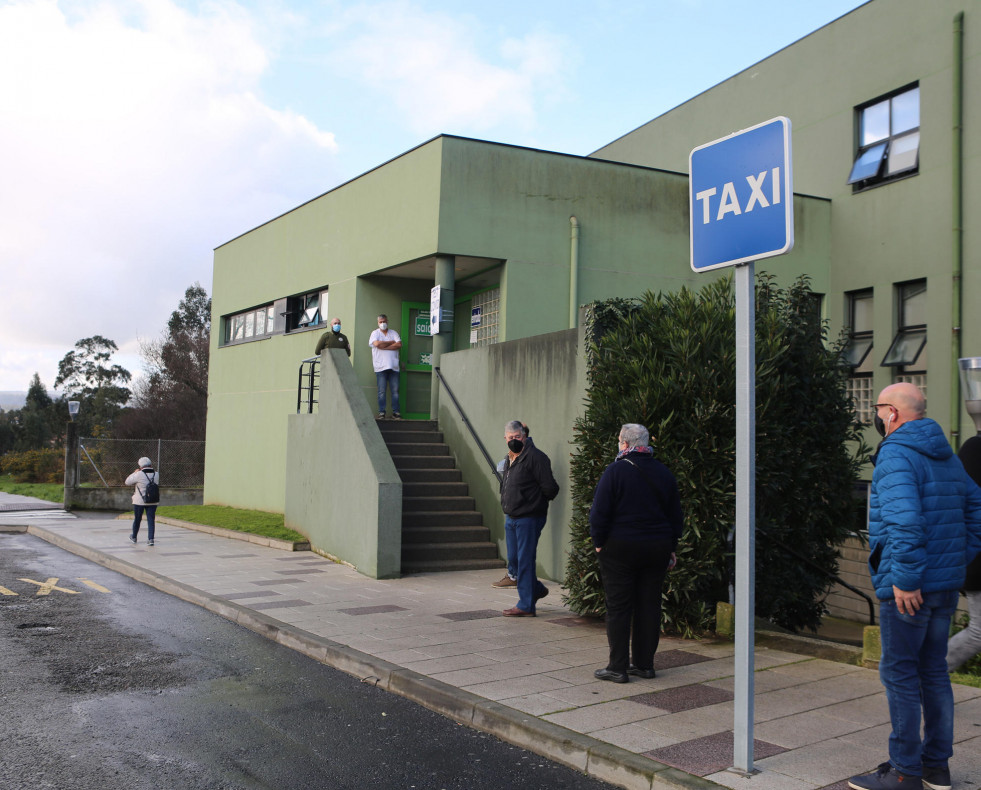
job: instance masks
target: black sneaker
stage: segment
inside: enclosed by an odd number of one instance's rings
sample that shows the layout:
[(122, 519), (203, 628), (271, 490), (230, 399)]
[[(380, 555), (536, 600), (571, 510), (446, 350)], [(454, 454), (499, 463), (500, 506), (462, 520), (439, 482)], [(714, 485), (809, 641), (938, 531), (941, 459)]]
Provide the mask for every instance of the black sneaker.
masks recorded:
[(869, 774), (851, 777), (848, 781), (848, 787), (854, 790), (922, 790), (923, 784), (921, 777), (905, 775), (896, 770), (888, 761), (879, 765), (875, 771)]
[(951, 779), (949, 769), (944, 766), (933, 766), (923, 765), (922, 785), (930, 790), (951, 790)]
[(137, 537), (134, 535), (130, 535), (130, 538), (129, 538), (132, 543), (135, 544), (137, 543)]
[(148, 540), (147, 545), (150, 546), (154, 546), (154, 541), (152, 540)]
[(376, 415), (376, 420), (384, 420), (386, 416), (384, 412), (379, 412), (377, 416)]
[(394, 412), (392, 416), (393, 420), (401, 420), (402, 418), (401, 414), (398, 412)]

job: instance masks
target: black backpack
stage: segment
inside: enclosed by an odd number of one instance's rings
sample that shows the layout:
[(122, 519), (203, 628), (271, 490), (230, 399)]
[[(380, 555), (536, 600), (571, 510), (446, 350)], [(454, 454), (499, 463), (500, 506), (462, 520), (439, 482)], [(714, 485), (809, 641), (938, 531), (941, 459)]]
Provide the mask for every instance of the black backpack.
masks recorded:
[(147, 482), (143, 496), (144, 504), (158, 504), (160, 499), (159, 494), (159, 487), (154, 478), (149, 475), (146, 470), (142, 470), (147, 478)]

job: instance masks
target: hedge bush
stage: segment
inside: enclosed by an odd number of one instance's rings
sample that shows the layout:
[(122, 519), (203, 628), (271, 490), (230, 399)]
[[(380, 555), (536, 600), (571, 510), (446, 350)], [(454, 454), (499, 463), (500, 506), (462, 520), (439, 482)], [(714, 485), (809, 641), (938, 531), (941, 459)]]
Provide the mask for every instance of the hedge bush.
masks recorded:
[(15, 482), (22, 483), (59, 483), (64, 481), (64, 457), (65, 453), (64, 449), (47, 448), (16, 452), (9, 452), (0, 457), (0, 472), (10, 474)]
[[(686, 288), (675, 294), (646, 294), (638, 300), (615, 299), (586, 306), (588, 384), (585, 413), (574, 429), (572, 546), (566, 571), (567, 603), (579, 614), (603, 614), (605, 605), (598, 565), (589, 535), (588, 512), (598, 478), (615, 456), (620, 425), (630, 422), (648, 426), (655, 454), (678, 478), (686, 519), (676, 568), (668, 577), (664, 594), (664, 627), (683, 633), (703, 632), (712, 626), (716, 602), (729, 600), (735, 519), (735, 305), (731, 278), (717, 280), (696, 293)], [(840, 355), (842, 340), (826, 345), (827, 326), (821, 321), (807, 277), (785, 290), (776, 287), (771, 276), (760, 274), (756, 288), (757, 475), (756, 490), (756, 614), (792, 630), (816, 629), (824, 610), (823, 598), (831, 581), (785, 549), (790, 547), (823, 570), (837, 571), (838, 545), (857, 525), (853, 486), (867, 453), (845, 387), (848, 370)]]

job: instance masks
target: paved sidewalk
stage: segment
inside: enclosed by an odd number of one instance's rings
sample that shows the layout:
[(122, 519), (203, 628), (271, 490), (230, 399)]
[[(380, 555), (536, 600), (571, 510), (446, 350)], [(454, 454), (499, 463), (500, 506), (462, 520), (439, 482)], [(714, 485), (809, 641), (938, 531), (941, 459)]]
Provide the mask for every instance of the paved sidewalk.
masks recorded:
[[(603, 625), (576, 617), (561, 604), (559, 586), (549, 583), (551, 594), (539, 603), (537, 619), (502, 618), (500, 612), (514, 604), (515, 592), (491, 587), (502, 571), (476, 571), (421, 575), (386, 581), (372, 580), (310, 552), (287, 552), (158, 523), (155, 548), (130, 544), (125, 521), (67, 518), (25, 522), (30, 533), (158, 588), (205, 607), (305, 653), (478, 728), (610, 782), (636, 788), (751, 788), (755, 790), (804, 790), (846, 787), (845, 778), (874, 768), (885, 756), (889, 728), (886, 704), (876, 671), (757, 645), (755, 685), (755, 775), (749, 778), (730, 772), (733, 717), (733, 651), (731, 643), (663, 638), (656, 659), (657, 678), (620, 685), (595, 681), (592, 670), (605, 665), (607, 650)], [(955, 790), (981, 787), (981, 690), (956, 685), (955, 755), (951, 763)]]

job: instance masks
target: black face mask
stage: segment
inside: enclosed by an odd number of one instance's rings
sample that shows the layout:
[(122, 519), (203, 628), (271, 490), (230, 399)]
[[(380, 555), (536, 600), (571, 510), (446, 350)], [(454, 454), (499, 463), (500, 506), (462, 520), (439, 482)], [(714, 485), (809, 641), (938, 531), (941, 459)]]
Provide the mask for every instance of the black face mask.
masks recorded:
[(880, 436), (885, 437), (886, 434), (884, 421), (876, 413), (874, 416), (873, 423), (876, 430), (880, 435)]
[(507, 442), (508, 449), (516, 454), (521, 452), (523, 448), (524, 444), (522, 440), (518, 439), (512, 439)]

